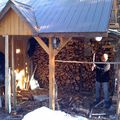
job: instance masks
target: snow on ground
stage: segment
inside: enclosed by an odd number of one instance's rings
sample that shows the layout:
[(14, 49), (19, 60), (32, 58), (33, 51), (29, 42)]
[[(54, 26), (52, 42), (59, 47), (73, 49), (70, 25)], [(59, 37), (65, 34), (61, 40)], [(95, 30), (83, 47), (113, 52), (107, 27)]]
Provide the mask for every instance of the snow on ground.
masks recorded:
[(64, 112), (60, 111), (54, 111), (46, 107), (43, 107), (39, 108), (25, 115), (23, 119), (21, 120), (88, 120), (88, 119), (81, 116), (78, 116), (74, 117)]

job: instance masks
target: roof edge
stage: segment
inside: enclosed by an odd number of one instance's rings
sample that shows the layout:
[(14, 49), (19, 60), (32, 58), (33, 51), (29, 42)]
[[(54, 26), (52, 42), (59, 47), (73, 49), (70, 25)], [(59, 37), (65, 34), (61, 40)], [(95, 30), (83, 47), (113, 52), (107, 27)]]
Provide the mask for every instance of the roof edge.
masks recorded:
[(2, 19), (11, 7), (10, 5), (11, 1), (8, 1), (3, 9), (1, 10), (0, 15), (0, 21)]
[(91, 33), (87, 32), (63, 32), (49, 33), (39, 33), (39, 36), (44, 37), (86, 37), (86, 36), (91, 38), (94, 37), (108, 37), (108, 32), (107, 31), (105, 32), (89, 32)]

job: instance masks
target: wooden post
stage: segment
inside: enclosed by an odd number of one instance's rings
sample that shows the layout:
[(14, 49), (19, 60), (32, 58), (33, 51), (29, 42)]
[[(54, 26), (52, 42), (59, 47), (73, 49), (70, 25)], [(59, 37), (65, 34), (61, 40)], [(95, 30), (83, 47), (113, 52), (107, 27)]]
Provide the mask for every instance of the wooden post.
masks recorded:
[(115, 22), (117, 23), (118, 15), (118, 0), (114, 0), (113, 9), (114, 14), (115, 18)]
[(13, 107), (15, 111), (16, 109), (16, 84), (14, 70), (14, 40), (12, 36), (11, 43), (11, 53), (12, 51), (11, 55), (13, 55), (11, 57), (12, 61), (11, 59), (12, 63), (12, 85), (13, 99)]
[(9, 71), (7, 72), (9, 72), (8, 77), (9, 75), (8, 80), (8, 113), (11, 113), (11, 69), (9, 67)]
[[(117, 70), (116, 68), (117, 74), (117, 85), (118, 83), (117, 88), (117, 118), (118, 116), (117, 120), (119, 120), (120, 118), (120, 64), (118, 65), (117, 66)], [(117, 55), (117, 61), (120, 61), (120, 56), (119, 53), (120, 55), (120, 50), (118, 50)]]
[(120, 66), (119, 64), (117, 70), (118, 82), (117, 95), (118, 100), (117, 101), (117, 110), (118, 120), (120, 119)]
[(52, 44), (52, 38), (49, 39), (49, 47), (42, 41), (40, 37), (34, 37), (39, 44), (40, 46), (41, 44), (41, 46), (46, 52), (49, 56), (49, 108), (53, 109), (54, 111), (55, 109), (55, 96), (56, 98), (55, 93), (55, 57), (54, 50)]
[[(117, 104), (117, 109), (116, 107), (117, 111), (117, 120), (119, 120), (120, 118), (120, 64), (116, 64), (118, 65), (115, 65), (115, 76), (117, 79), (117, 102), (116, 100)], [(119, 40), (116, 44), (116, 49), (115, 56), (115, 60), (116, 62), (120, 62), (120, 42)]]
[(59, 47), (56, 51), (53, 47), (52, 44), (52, 38), (49, 38), (49, 48), (43, 41), (42, 39), (41, 41), (41, 38), (37, 36), (38, 37), (34, 37), (39, 44), (40, 46), (41, 44), (41, 46), (46, 52), (49, 56), (49, 108), (53, 109), (54, 110), (55, 110), (56, 96), (56, 89), (55, 74), (55, 57), (60, 51), (72, 38), (64, 38), (66, 39), (61, 38), (60, 49)]
[(9, 66), (9, 40), (8, 35), (4, 35), (5, 39), (5, 107), (6, 111), (10, 113), (11, 111), (11, 102), (10, 104), (11, 98), (11, 90), (10, 86), (11, 86), (10, 80), (10, 76), (8, 75), (10, 75)]
[(54, 49), (52, 45), (52, 38), (50, 38), (49, 41), (49, 108), (53, 109), (54, 111), (55, 109), (55, 98), (56, 100), (55, 95), (55, 60)]

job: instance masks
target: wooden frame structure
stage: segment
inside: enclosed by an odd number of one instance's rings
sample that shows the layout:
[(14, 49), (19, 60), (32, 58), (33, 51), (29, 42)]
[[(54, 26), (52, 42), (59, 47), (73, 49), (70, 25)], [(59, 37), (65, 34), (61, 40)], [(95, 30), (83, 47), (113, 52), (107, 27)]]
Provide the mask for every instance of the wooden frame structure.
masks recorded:
[(42, 48), (44, 49), (49, 56), (49, 107), (54, 110), (55, 110), (55, 98), (56, 100), (55, 91), (56, 91), (55, 88), (55, 57), (60, 51), (71, 39), (70, 37), (69, 39), (61, 38), (60, 41), (61, 43), (59, 49), (57, 50), (53, 48), (52, 43), (53, 45), (52, 41), (52, 37), (49, 38), (49, 46), (46, 45), (40, 37), (34, 37)]
[[(10, 96), (10, 92), (8, 89), (10, 89), (10, 83), (8, 73), (9, 66), (8, 51), (9, 41), (8, 39), (9, 35), (15, 36), (16, 35), (20, 36), (21, 35), (27, 36), (28, 35), (33, 36), (39, 44), (45, 51), (49, 56), (49, 107), (54, 110), (55, 110), (55, 98), (56, 100), (55, 92), (55, 57), (67, 43), (71, 40), (72, 40), (72, 37), (83, 37), (83, 34), (79, 33), (58, 33), (42, 34), (36, 35), (36, 31), (30, 28), (32, 28), (21, 14), (16, 10), (14, 6), (13, 7), (12, 5), (7, 7), (7, 10), (10, 8), (10, 10), (9, 11), (4, 11), (3, 15), (0, 17), (3, 17), (0, 22), (0, 35), (5, 35), (5, 50), (6, 50), (5, 54), (6, 58), (6, 62), (5, 73), (6, 73), (5, 78), (5, 99), (5, 107), (8, 112), (10, 112), (10, 104), (9, 100), (11, 99)], [(14, 46), (14, 41), (12, 38), (12, 80), (13, 86), (12, 90), (14, 91), (14, 110), (16, 107), (16, 92), (15, 87), (14, 70), (14, 50), (13, 52)], [(58, 49), (54, 49), (52, 45), (53, 43), (53, 39), (51, 39), (55, 36), (59, 37), (60, 41), (60, 46)], [(98, 32), (94, 33), (84, 33), (84, 35), (91, 37), (96, 36), (102, 36), (107, 37), (108, 34), (106, 33), (101, 33)], [(44, 36), (48, 37), (49, 41), (49, 45), (47, 46), (40, 37), (40, 36)], [(118, 114), (120, 115), (120, 110), (118, 110)], [(118, 78), (120, 78), (119, 76)], [(15, 24), (17, 25), (14, 25)], [(9, 88), (8, 87), (9, 85)]]

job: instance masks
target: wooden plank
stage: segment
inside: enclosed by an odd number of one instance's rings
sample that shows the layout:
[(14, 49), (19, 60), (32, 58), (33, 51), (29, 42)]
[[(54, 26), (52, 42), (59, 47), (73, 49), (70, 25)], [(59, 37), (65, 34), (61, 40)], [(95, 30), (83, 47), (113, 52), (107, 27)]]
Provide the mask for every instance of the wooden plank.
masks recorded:
[(41, 47), (45, 50), (48, 55), (49, 55), (49, 49), (47, 45), (43, 42), (43, 39), (42, 41), (40, 37), (34, 37)]
[(5, 48), (5, 41), (3, 37), (0, 37), (0, 51), (3, 53), (5, 53), (5, 50), (4, 52)]
[(109, 26), (110, 29), (116, 29), (120, 27), (119, 24), (120, 23), (110, 23)]
[(16, 83), (14, 71), (14, 52), (15, 54), (14, 49), (14, 40), (12, 35), (11, 44), (11, 57), (12, 61), (11, 59), (12, 63), (12, 85), (13, 99), (13, 107), (15, 111), (16, 109)]
[(54, 50), (52, 46), (52, 38), (49, 38), (49, 50), (50, 48), (49, 55), (49, 107), (54, 110), (55, 110), (55, 98), (56, 100), (55, 91), (55, 61)]
[(118, 17), (117, 19), (118, 13), (118, 0), (114, 0), (113, 10), (115, 15), (115, 22), (117, 22), (117, 21)]
[(33, 35), (31, 27), (19, 16), (11, 9), (9, 9), (9, 10), (3, 18), (1, 19), (0, 24), (0, 35), (6, 34), (11, 35)]
[(92, 63), (99, 64), (107, 64), (107, 63), (111, 64), (116, 65), (120, 64), (120, 62), (94, 62), (82, 61), (71, 61), (59, 60), (55, 60), (55, 62), (62, 63), (69, 63), (82, 64), (94, 64)]
[(11, 111), (11, 90), (10, 85), (11, 87), (10, 79), (9, 74), (10, 76), (9, 65), (9, 42), (8, 38), (9, 40), (8, 35), (3, 36), (5, 37), (5, 108), (8, 113), (12, 112)]
[(69, 38), (62, 38), (61, 36), (60, 43), (60, 47), (56, 50), (54, 50), (55, 54), (55, 57), (61, 50), (72, 38), (67, 39)]
[(112, 45), (106, 45), (102, 46), (102, 48), (114, 48), (114, 46)]
[[(28, 32), (28, 34), (30, 29), (30, 34), (30, 35), (33, 34), (37, 34), (36, 31), (37, 30), (38, 30), (37, 26), (36, 25), (33, 29), (33, 27), (28, 21), (26, 18), (27, 17), (24, 17), (22, 13), (13, 5), (15, 4), (11, 4), (11, 7), (13, 10), (17, 15), (20, 19), (20, 21), (21, 21), (25, 24), (24, 29), (27, 29), (26, 32)], [(28, 31), (28, 27), (30, 28)], [(21, 30), (21, 32), (22, 32), (22, 31)]]
[(120, 66), (118, 66), (117, 71), (118, 82), (117, 95), (118, 99), (117, 97), (117, 112), (118, 120), (120, 119)]
[[(117, 110), (116, 112), (117, 116), (117, 120), (119, 120), (120, 118), (120, 64), (114, 66), (115, 72), (115, 78), (117, 78), (117, 102), (116, 100), (117, 104), (117, 109), (115, 110)], [(120, 46), (119, 41), (116, 47), (117, 51), (116, 49), (117, 53), (116, 51), (114, 58), (115, 58), (115, 61), (120, 62), (120, 48), (119, 50)]]

